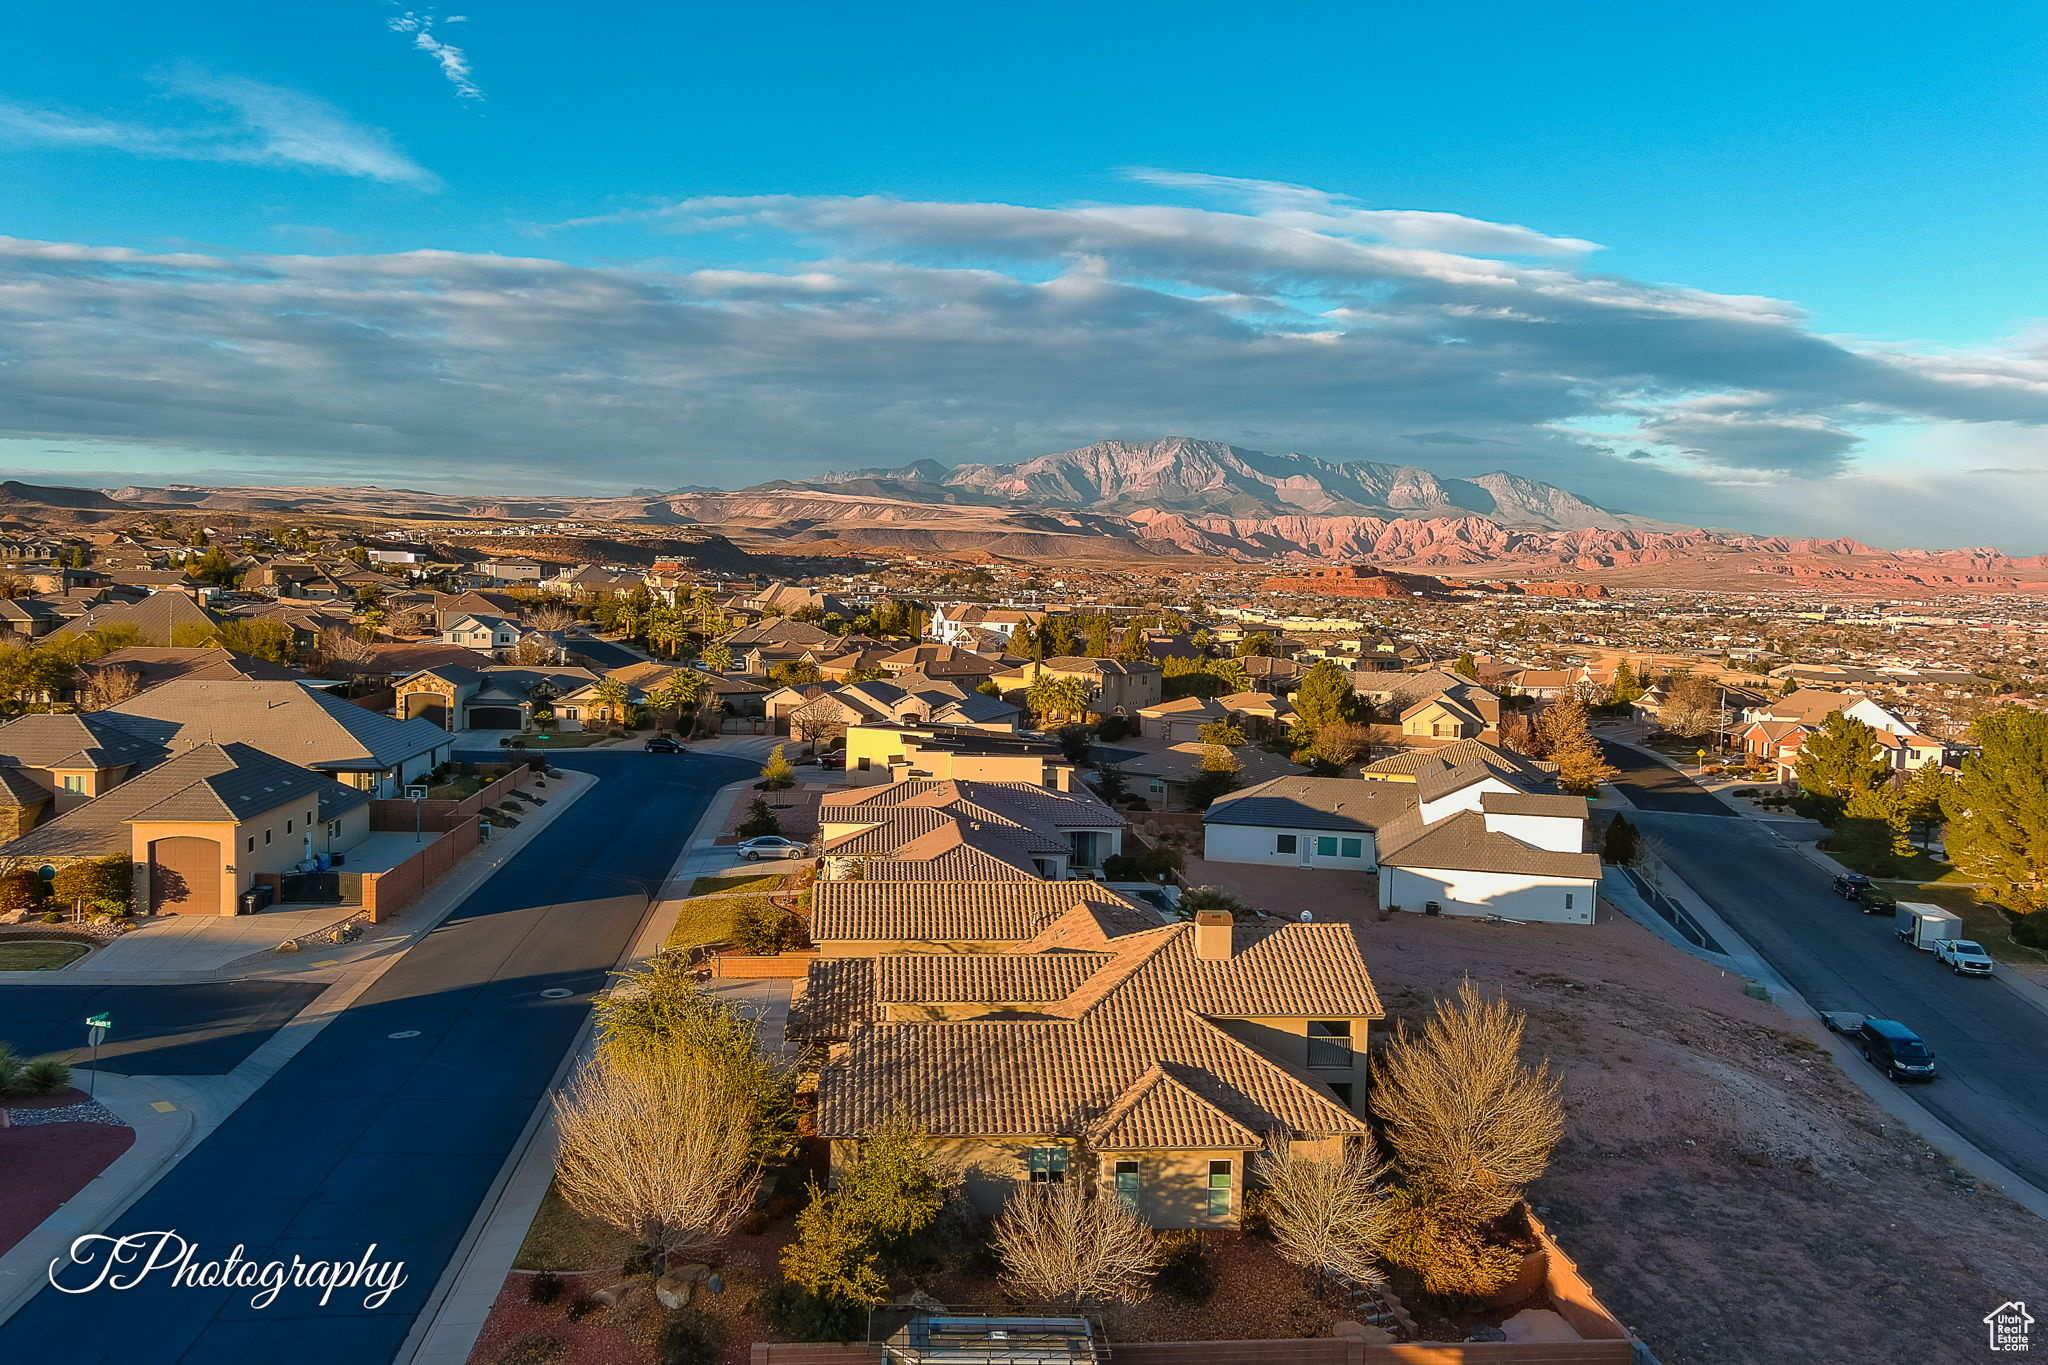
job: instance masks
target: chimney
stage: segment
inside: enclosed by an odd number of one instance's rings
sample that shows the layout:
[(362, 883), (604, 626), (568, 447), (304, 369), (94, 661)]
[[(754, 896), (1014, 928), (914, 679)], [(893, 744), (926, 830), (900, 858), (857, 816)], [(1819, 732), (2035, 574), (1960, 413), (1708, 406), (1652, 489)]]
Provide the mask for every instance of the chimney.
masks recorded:
[(1195, 940), (1197, 958), (1204, 961), (1228, 961), (1232, 954), (1232, 940), (1233, 918), (1229, 913), (1218, 911), (1201, 911), (1195, 915)]
[(1053, 785), (1056, 790), (1063, 792), (1069, 792), (1073, 791), (1074, 768), (1066, 765), (1054, 765), (1053, 772)]

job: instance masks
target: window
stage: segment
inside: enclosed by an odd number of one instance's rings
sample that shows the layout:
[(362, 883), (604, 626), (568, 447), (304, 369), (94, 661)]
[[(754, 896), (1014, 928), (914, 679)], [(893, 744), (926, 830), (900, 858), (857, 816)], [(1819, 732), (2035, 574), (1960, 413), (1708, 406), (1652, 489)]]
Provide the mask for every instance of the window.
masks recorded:
[(1165, 783), (1162, 779), (1156, 778), (1152, 778), (1149, 784), (1149, 791), (1155, 794), (1164, 792), (1166, 787)]
[(285, 830), (287, 834), (293, 832), (294, 827), (294, 823), (293, 819), (288, 818)]
[(328, 822), (327, 835), (330, 840), (338, 839), (341, 835), (342, 827), (342, 822), (338, 820)]
[(1127, 1207), (1135, 1209), (1138, 1204), (1140, 1184), (1140, 1163), (1135, 1160), (1117, 1160), (1113, 1167), (1113, 1182), (1116, 1195)]
[(1311, 1020), (1307, 1026), (1307, 1065), (1319, 1069), (1348, 1069), (1352, 1066), (1351, 1023), (1347, 1020)]
[(247, 847), (246, 851), (252, 853), (255, 851), (256, 843), (254, 836), (250, 836), (247, 841)]
[(64, 775), (59, 780), (59, 784), (62, 791), (73, 794), (83, 794), (86, 790), (86, 778), (82, 775)]
[(1315, 852), (1319, 856), (1335, 857), (1337, 853), (1338, 841), (1334, 836), (1319, 836), (1316, 840)]
[(1297, 852), (1298, 846), (1298, 836), (1291, 834), (1281, 834), (1276, 836), (1275, 845), (1275, 852), (1282, 854), (1292, 854)]
[(272, 841), (272, 836), (273, 832), (269, 829), (265, 829), (263, 836), (263, 841), (265, 845), (269, 845)]
[(1207, 1215), (1218, 1218), (1228, 1217), (1231, 1211), (1231, 1191), (1235, 1163), (1230, 1160), (1213, 1160), (1208, 1163), (1207, 1187), (1208, 1201)]
[(1564, 899), (1564, 908), (1568, 910), (1572, 909), (1574, 905), (1574, 897), (1573, 893), (1566, 893)]
[(1346, 838), (1341, 841), (1341, 856), (1347, 858), (1362, 858), (1362, 840), (1357, 838)]
[(1030, 1183), (1055, 1183), (1063, 1180), (1067, 1169), (1069, 1152), (1063, 1147), (1028, 1148), (1026, 1155)]

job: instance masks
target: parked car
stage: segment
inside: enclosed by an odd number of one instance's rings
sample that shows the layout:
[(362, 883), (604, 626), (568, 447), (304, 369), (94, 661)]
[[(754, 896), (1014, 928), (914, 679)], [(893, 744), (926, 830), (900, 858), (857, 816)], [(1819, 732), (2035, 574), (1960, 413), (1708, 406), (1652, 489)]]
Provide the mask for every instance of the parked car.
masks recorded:
[(816, 761), (820, 768), (827, 771), (843, 771), (846, 766), (846, 755), (842, 752), (826, 752), (819, 756)]
[(1916, 1081), (1925, 1082), (1933, 1080), (1937, 1073), (1934, 1056), (1917, 1034), (1896, 1021), (1866, 1018), (1855, 1036), (1864, 1057), (1896, 1082)]
[(1864, 913), (1873, 914), (1888, 913), (1895, 908), (1897, 901), (1890, 893), (1874, 886), (1868, 876), (1858, 873), (1845, 873), (1834, 878), (1832, 883), (1835, 894), (1858, 905)]
[(649, 738), (642, 747), (646, 752), (675, 753), (687, 752), (685, 746), (675, 738), (663, 734)]
[(752, 838), (738, 844), (736, 848), (742, 858), (749, 861), (755, 861), (765, 858), (795, 857), (804, 855), (808, 850), (808, 845), (781, 836), (769, 835)]
[(1937, 959), (1949, 966), (1958, 975), (1989, 976), (1994, 970), (1993, 960), (1979, 944), (1971, 940), (1945, 939), (1936, 942), (1935, 949)]

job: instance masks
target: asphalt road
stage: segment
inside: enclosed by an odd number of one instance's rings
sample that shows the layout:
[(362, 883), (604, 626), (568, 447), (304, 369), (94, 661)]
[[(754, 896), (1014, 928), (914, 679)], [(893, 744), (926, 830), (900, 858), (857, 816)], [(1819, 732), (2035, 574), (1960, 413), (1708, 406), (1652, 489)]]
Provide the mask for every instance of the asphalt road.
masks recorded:
[(588, 1004), (642, 920), (646, 901), (673, 864), (716, 789), (758, 766), (716, 756), (648, 756), (631, 750), (561, 754), (559, 765), (597, 773), (604, 781), (529, 843), (138, 1201), (111, 1230), (120, 1235), (168, 1229), (197, 1246), (193, 1262), (224, 1259), (240, 1244), (245, 1261), (355, 1261), (374, 1243), (371, 1260), (403, 1262), (405, 1282), (380, 1308), (365, 1308), (362, 1290), (338, 1292), (321, 1308), (318, 1290), (288, 1289), (266, 1308), (251, 1307), (252, 1289), (172, 1285), (169, 1271), (157, 1271), (135, 1288), (68, 1295), (46, 1288), (0, 1328), (0, 1360), (205, 1365), (364, 1365), (393, 1359), (588, 1012)]
[[(2048, 1191), (2048, 1015), (1995, 981), (1958, 977), (1935, 961), (1932, 954), (1907, 947), (1894, 938), (1890, 916), (1867, 916), (1832, 893), (1829, 876), (1770, 827), (1732, 813), (1673, 769), (1629, 753), (1641, 766), (1629, 765), (1616, 785), (1640, 808), (1629, 819), (1662, 844), (1668, 864), (1817, 1009), (1892, 1018), (1915, 1030), (1935, 1052), (1942, 1074), (1931, 1084), (1906, 1087), (1911, 1096), (1956, 1131), (2036, 1186)], [(1715, 807), (1698, 813), (1695, 797)], [(1626, 750), (1613, 750), (1617, 767)]]
[(232, 981), (183, 984), (105, 985), (80, 984), (14, 985), (0, 991), (0, 1038), (25, 1057), (52, 1054), (78, 1066), (91, 1056), (83, 1044), (87, 1016), (107, 1013), (114, 1024), (100, 1050), (97, 1069), (132, 1075), (226, 1075), (321, 992), (322, 985), (279, 981)]

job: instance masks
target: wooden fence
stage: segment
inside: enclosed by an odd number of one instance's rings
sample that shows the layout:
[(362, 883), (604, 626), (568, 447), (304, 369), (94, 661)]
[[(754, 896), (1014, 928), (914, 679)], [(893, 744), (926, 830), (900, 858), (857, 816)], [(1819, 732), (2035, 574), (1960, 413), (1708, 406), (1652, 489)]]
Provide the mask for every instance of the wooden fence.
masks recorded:
[(480, 821), (473, 815), (459, 825), (444, 832), (408, 860), (387, 871), (360, 874), (360, 898), (364, 916), (373, 924), (390, 918), (418, 898), (480, 843)]

